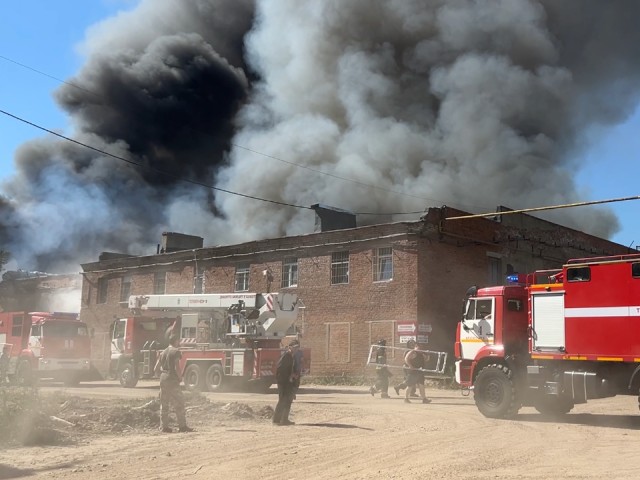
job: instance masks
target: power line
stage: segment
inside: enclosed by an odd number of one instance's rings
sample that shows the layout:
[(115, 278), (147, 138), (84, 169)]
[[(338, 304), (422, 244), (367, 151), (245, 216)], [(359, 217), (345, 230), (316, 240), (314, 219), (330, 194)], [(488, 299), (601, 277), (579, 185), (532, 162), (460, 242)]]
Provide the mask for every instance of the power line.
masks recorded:
[(101, 97), (101, 95), (84, 88), (75, 84), (56, 77), (36, 69), (29, 66), (16, 61), (2, 55), (0, 55), (0, 59), (10, 62), (27, 69), (62, 83), (92, 94)]
[(580, 202), (540, 207), (536, 207), (516, 210), (510, 210), (506, 211), (485, 213), (459, 216), (455, 217), (449, 217), (445, 220), (456, 220), (491, 217), (495, 216), (522, 213), (559, 209), (601, 204), (635, 200), (640, 199), (640, 196), (632, 196), (630, 197), (626, 197), (594, 201)]
[[(65, 140), (76, 144), (101, 154), (136, 166), (153, 170), (161, 174), (176, 178), (173, 174), (152, 166), (142, 164), (110, 153), (84, 143), (73, 139), (46, 128), (0, 109), (0, 113), (8, 116)], [(224, 193), (269, 203), (290, 207), (304, 209), (311, 209), (311, 207), (292, 204), (262, 198), (228, 190), (213, 186), (205, 183), (187, 179), (178, 179), (181, 181), (200, 186)]]

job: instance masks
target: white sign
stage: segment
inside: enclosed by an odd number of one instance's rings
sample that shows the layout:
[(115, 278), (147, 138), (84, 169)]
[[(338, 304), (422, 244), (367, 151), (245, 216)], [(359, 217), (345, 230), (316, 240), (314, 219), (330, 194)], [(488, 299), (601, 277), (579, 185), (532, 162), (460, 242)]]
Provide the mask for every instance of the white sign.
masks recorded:
[(398, 333), (414, 333), (416, 330), (416, 325), (413, 323), (400, 323), (397, 325), (397, 329)]
[(428, 333), (432, 332), (432, 328), (431, 324), (419, 324), (418, 327), (418, 332), (421, 333)]
[(429, 337), (427, 336), (429, 335), (418, 335), (417, 338), (417, 342), (421, 344), (428, 344)]
[(414, 336), (401, 336), (400, 335), (399, 340), (401, 344), (405, 344), (410, 340), (416, 340), (416, 337)]

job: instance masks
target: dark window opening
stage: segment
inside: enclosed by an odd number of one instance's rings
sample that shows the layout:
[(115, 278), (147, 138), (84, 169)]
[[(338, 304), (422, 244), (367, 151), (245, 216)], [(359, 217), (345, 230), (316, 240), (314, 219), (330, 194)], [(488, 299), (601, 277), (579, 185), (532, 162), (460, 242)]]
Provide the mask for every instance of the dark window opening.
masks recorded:
[(567, 282), (573, 282), (590, 281), (590, 267), (578, 267), (574, 268), (567, 268)]

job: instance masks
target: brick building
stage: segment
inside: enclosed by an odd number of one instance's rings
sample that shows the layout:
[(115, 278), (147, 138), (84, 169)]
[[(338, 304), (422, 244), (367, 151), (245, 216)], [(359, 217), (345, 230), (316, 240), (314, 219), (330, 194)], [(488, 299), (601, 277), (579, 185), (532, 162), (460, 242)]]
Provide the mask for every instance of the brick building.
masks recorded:
[(115, 318), (128, 316), (127, 301), (129, 295), (157, 293), (218, 293), (240, 291), (262, 292), (287, 291), (297, 293), (304, 304), (296, 323), (304, 346), (312, 349), (312, 375), (363, 375), (369, 346), (383, 337), (389, 346), (400, 346), (399, 324), (415, 323), (424, 336), (420, 338), (430, 350), (452, 351), (456, 324), (459, 319), (464, 295), (470, 285), (501, 284), (507, 274), (561, 266), (569, 258), (629, 253), (626, 247), (523, 214), (504, 215), (497, 221), (480, 218), (456, 221), (450, 218), (464, 213), (446, 207), (430, 209), (420, 221), (392, 223), (311, 233), (304, 235), (254, 241), (241, 244), (173, 251), (165, 245), (154, 255), (134, 257), (104, 253), (97, 262), (83, 264), (81, 319), (95, 329), (94, 359), (99, 368), (106, 369), (109, 353), (109, 328)]

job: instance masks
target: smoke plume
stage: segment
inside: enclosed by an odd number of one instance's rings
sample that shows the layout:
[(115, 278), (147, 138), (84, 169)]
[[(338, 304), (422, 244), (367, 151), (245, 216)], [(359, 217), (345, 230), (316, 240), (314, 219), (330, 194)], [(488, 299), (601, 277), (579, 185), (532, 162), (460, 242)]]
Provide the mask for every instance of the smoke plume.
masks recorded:
[[(311, 211), (256, 201), (184, 182), (190, 180), (245, 194), (294, 205), (328, 204), (355, 212), (382, 213), (416, 212), (444, 204), (474, 212), (493, 211), (497, 205), (519, 208), (593, 200), (573, 179), (595, 128), (619, 123), (632, 113), (638, 100), (640, 31), (635, 24), (640, 4), (620, 1), (446, 0), (268, 0), (142, 0), (136, 9), (107, 20), (89, 30), (83, 49), (87, 61), (81, 70), (55, 93), (59, 104), (70, 115), (75, 140), (143, 165), (135, 166), (57, 138), (41, 138), (24, 144), (16, 153), (17, 175), (5, 183), (0, 201), (0, 245), (5, 245), (22, 268), (49, 270), (96, 259), (100, 250), (152, 254), (163, 230), (203, 235), (208, 245), (310, 232), (314, 219)], [(545, 218), (603, 237), (614, 234), (619, 225), (610, 209), (590, 207), (546, 213)], [(377, 222), (380, 217), (359, 215), (359, 224)], [(393, 215), (394, 220), (417, 219), (416, 215)]]

